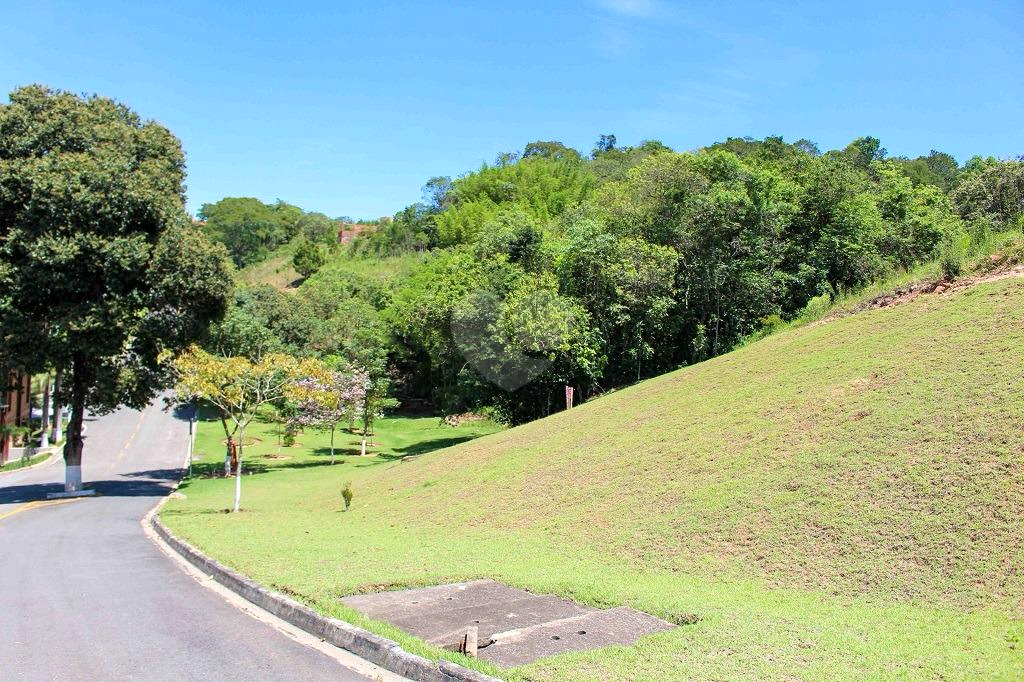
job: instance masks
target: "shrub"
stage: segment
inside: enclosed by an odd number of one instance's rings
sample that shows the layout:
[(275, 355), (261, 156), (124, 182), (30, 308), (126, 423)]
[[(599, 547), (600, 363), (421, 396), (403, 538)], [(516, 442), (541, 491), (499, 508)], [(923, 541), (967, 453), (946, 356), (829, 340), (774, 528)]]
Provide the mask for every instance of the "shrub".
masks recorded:
[(945, 239), (940, 249), (939, 258), (939, 264), (941, 273), (944, 278), (949, 279), (959, 276), (962, 272), (964, 261), (967, 255), (970, 238), (967, 234), (951, 235)]
[(295, 445), (296, 437), (295, 427), (290, 423), (288, 423), (285, 428), (282, 440), (282, 444), (286, 447), (291, 447)]
[(326, 258), (320, 246), (314, 242), (304, 241), (298, 246), (293, 258), (293, 266), (298, 273), (306, 279), (321, 268), (326, 263)]
[(823, 318), (831, 307), (832, 301), (832, 296), (828, 293), (824, 293), (809, 300), (801, 312), (798, 319), (803, 322), (811, 322), (819, 320)]
[(351, 482), (347, 482), (341, 492), (341, 495), (344, 501), (345, 511), (348, 511), (352, 501), (353, 497), (353, 493), (352, 486)]

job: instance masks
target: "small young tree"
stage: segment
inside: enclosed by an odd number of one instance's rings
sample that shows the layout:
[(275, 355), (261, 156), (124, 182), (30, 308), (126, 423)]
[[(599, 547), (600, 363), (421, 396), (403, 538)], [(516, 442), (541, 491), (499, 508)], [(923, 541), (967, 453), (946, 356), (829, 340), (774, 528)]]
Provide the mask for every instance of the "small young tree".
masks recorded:
[(347, 420), (362, 406), (366, 392), (367, 374), (359, 369), (348, 372), (338, 371), (331, 372), (325, 377), (307, 377), (299, 381), (298, 386), (306, 397), (299, 403), (296, 413), (291, 418), (291, 422), (296, 426), (303, 428), (329, 429), (331, 436), (331, 463), (335, 464), (335, 432), (338, 423)]
[(341, 492), (344, 504), (344, 509), (346, 512), (349, 510), (354, 494), (351, 481), (346, 483)]
[(379, 378), (373, 381), (367, 377), (364, 382), (365, 389), (359, 411), (359, 415), (363, 425), (362, 436), (361, 455), (366, 455), (367, 437), (373, 433), (372, 428), (375, 420), (383, 416), (384, 410), (396, 408), (399, 404), (399, 400), (387, 397), (387, 393), (391, 382), (386, 378)]
[(325, 264), (326, 260), (323, 251), (319, 245), (310, 241), (303, 241), (297, 249), (293, 258), (293, 265), (296, 271), (305, 278), (307, 278), (318, 270)]
[(327, 370), (319, 361), (310, 359), (302, 360), (283, 354), (271, 354), (257, 360), (240, 357), (225, 357), (213, 355), (193, 346), (174, 360), (177, 377), (177, 397), (180, 402), (198, 398), (207, 401), (218, 410), (226, 438), (238, 433), (238, 461), (233, 509), (237, 512), (240, 507), (242, 462), (246, 429), (256, 415), (260, 407), (287, 398), (303, 401), (307, 396), (299, 381), (304, 377), (323, 377)]

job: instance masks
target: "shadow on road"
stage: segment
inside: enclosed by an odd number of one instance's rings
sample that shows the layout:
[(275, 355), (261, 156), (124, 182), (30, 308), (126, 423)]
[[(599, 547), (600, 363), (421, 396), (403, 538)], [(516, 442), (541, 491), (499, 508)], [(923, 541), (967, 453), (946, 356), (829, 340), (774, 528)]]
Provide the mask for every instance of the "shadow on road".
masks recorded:
[[(183, 473), (181, 469), (160, 469), (125, 474), (123, 478), (97, 481), (85, 481), (83, 488), (94, 489), (98, 495), (116, 497), (161, 497), (170, 493), (175, 483)], [(20, 503), (45, 499), (48, 493), (63, 491), (63, 485), (59, 483), (50, 484), (36, 484), (0, 487), (0, 504)]]

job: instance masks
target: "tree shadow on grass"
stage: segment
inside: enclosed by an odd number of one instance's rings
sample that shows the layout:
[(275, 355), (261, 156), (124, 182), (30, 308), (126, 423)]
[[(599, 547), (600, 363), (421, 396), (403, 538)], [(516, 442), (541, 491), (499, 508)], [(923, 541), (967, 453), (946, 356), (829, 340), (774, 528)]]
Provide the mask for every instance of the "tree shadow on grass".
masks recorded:
[[(361, 451), (360, 448), (348, 447), (341, 447), (335, 446), (335, 457), (345, 457), (360, 456)], [(310, 453), (316, 457), (325, 457), (330, 458), (331, 455), (331, 451), (330, 447), (318, 447), (311, 450)]]
[(472, 435), (459, 436), (433, 439), (433, 440), (419, 442), (402, 448), (395, 448), (396, 452), (403, 456), (418, 455), (453, 446), (474, 439), (478, 436)]
[[(316, 460), (312, 461), (309, 460), (293, 462), (285, 462), (275, 465), (273, 469), (295, 469), (297, 470), (313, 468), (328, 467), (332, 466), (329, 458), (325, 461)], [(339, 457), (338, 461), (336, 462), (335, 466), (342, 465), (346, 460)]]
[[(331, 466), (329, 459), (325, 461), (317, 460), (313, 461), (305, 460), (300, 461), (264, 460), (265, 456), (255, 456), (248, 459), (243, 458), (242, 467), (243, 479), (252, 476), (258, 476), (278, 470), (293, 469), (297, 470), (327, 466)], [(183, 481), (182, 488), (186, 488), (194, 481), (202, 479), (229, 478), (234, 478), (233, 474), (225, 478), (223, 460), (219, 461), (212, 461), (194, 462), (191, 476)], [(342, 464), (346, 460), (339, 458), (338, 464)]]
[[(394, 448), (394, 452), (368, 452), (366, 457), (360, 456), (360, 451), (356, 449), (347, 449), (343, 452), (341, 448), (336, 448), (336, 455), (349, 457), (357, 468), (370, 467), (393, 463), (459, 444), (477, 438), (474, 434), (454, 437), (441, 438), (415, 443), (404, 447)], [(325, 455), (329, 458), (330, 448), (318, 448), (312, 452), (318, 456)]]
[[(191, 479), (216, 478), (224, 478), (224, 464), (223, 460), (217, 461), (212, 460), (210, 461), (199, 461), (193, 462)], [(272, 468), (257, 460), (243, 458), (242, 467), (243, 476), (267, 473)]]

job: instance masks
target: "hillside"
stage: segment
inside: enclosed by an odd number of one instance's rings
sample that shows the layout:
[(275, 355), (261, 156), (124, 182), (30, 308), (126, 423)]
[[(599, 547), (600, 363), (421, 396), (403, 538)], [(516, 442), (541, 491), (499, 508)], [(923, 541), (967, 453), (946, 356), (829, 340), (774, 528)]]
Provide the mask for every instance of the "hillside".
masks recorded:
[[(339, 275), (349, 275), (379, 281), (406, 275), (424, 258), (418, 254), (404, 254), (400, 256), (374, 258), (370, 259), (354, 258), (343, 250), (332, 251), (325, 249), (327, 261), (311, 279), (328, 280)], [(269, 285), (281, 290), (293, 291), (301, 287), (305, 281), (294, 268), (292, 262), (297, 245), (294, 241), (283, 245), (268, 255), (266, 259), (237, 270), (237, 280), (248, 286)]]
[[(360, 463), (255, 476), (249, 486), (250, 513), (234, 517), (208, 513), (225, 505), (228, 481), (198, 481), (163, 516), (172, 527), (234, 566), (336, 615), (359, 620), (336, 600), (352, 592), (490, 576), (534, 591), (552, 591), (597, 605), (627, 604), (688, 625), (630, 648), (562, 656), (512, 672), (519, 679), (1020, 679), (1024, 612), (1024, 430), (1024, 280), (1015, 277), (943, 294), (922, 295), (906, 303), (777, 334), (720, 357), (650, 380), (545, 419), (403, 463)], [(354, 513), (337, 516), (338, 490), (349, 479), (357, 492)]]
[(250, 285), (268, 284), (278, 289), (286, 290), (296, 288), (301, 282), (301, 277), (292, 264), (297, 244), (287, 243), (270, 254), (266, 259), (239, 269), (237, 274), (238, 280), (245, 284)]
[[(374, 377), (388, 376), (397, 395), (452, 414), (484, 409), (508, 424), (522, 424), (549, 415), (570, 383), (585, 399), (712, 358), (830, 304), (926, 266), (955, 276), (1021, 233), (1024, 162), (974, 158), (962, 166), (942, 151), (917, 159), (887, 158), (878, 138), (860, 137), (841, 149), (821, 150), (804, 140), (788, 143), (781, 138), (733, 139), (680, 153), (655, 140), (620, 148), (607, 135), (589, 157), (554, 141), (537, 141), (456, 178), (433, 177), (424, 188), (424, 199), (378, 221), (346, 244), (338, 244), (339, 222), (283, 202), (267, 205), (254, 198), (228, 197), (202, 209), (205, 233), (224, 244), (247, 283), (266, 283), (298, 295), (290, 302), (265, 290), (235, 297), (229, 317), (250, 320), (276, 346), (300, 355), (341, 357), (358, 365), (371, 361)], [(550, 361), (525, 389), (508, 392), (489, 381), (487, 365), (515, 367), (523, 354), (542, 354)], [(315, 277), (321, 291), (302, 283), (289, 261), (294, 253), (304, 273), (314, 272), (320, 259), (312, 244), (331, 252)], [(460, 337), (469, 329), (485, 352), (468, 359)], [(402, 263), (403, 271), (387, 277), (388, 261)], [(369, 223), (345, 224), (356, 232)], [(239, 338), (221, 348), (243, 346)]]

